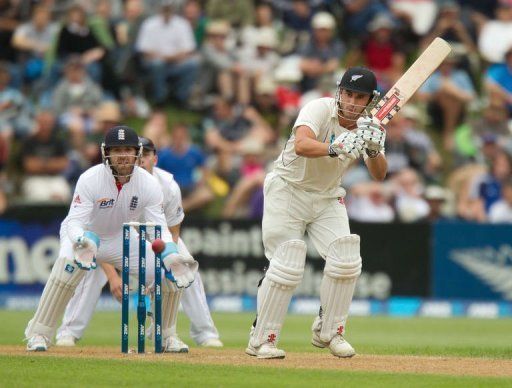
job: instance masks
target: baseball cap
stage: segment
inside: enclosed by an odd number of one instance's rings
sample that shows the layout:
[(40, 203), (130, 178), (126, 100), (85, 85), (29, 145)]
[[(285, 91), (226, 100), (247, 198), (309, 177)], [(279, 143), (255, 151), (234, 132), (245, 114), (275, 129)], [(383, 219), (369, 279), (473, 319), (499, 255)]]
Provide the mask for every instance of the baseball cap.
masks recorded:
[(374, 73), (370, 70), (364, 67), (355, 66), (350, 68), (345, 72), (340, 81), (338, 86), (342, 89), (348, 90), (361, 93), (369, 94), (371, 95), (377, 88), (377, 81)]
[(135, 130), (127, 126), (123, 125), (118, 125), (120, 126), (115, 126), (109, 129), (105, 136), (104, 144), (105, 148), (118, 147), (124, 146), (129, 147), (133, 147), (137, 148), (140, 146), (139, 139)]

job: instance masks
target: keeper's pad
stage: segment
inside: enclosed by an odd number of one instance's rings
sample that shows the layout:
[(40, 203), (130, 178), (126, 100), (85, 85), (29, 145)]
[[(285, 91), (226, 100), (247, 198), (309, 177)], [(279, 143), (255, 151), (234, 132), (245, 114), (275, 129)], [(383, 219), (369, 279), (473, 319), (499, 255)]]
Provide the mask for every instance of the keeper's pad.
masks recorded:
[(163, 341), (172, 335), (176, 335), (176, 327), (178, 311), (181, 297), (183, 293), (183, 288), (179, 289), (173, 282), (166, 278), (163, 279), (162, 286), (162, 335)]
[(290, 240), (280, 245), (276, 250), (263, 280), (259, 288), (257, 297), (258, 311), (256, 325), (251, 338), (251, 345), (257, 347), (266, 342), (271, 342), (277, 345), (279, 335), (293, 293), (295, 289), (300, 283), (303, 277), (307, 247), (303, 240)]
[(353, 234), (336, 239), (332, 242), (328, 248), (323, 278), (321, 284), (320, 295), (322, 311), (323, 313), (321, 317), (322, 324), (320, 332), (320, 339), (328, 344), (335, 335), (343, 335), (349, 310), (357, 280), (361, 272), (362, 264), (360, 253), (360, 236)]
[(59, 257), (55, 263), (49, 278), (46, 284), (41, 297), (35, 314), (33, 318), (29, 323), (25, 331), (26, 338), (30, 338), (35, 335), (42, 335), (50, 340), (54, 337), (58, 322), (62, 317), (66, 306), (73, 295), (76, 288), (79, 283), (85, 275), (85, 271), (79, 269), (77, 264), (74, 263), (73, 258), (69, 258)]

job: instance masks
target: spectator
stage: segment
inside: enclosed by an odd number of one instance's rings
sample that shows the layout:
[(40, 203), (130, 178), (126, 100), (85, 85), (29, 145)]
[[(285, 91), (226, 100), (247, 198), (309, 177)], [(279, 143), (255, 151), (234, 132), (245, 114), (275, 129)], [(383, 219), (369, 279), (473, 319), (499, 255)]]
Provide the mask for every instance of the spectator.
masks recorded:
[(390, 198), (385, 186), (379, 182), (365, 182), (352, 185), (350, 190), (350, 194), (347, 200), (347, 211), (351, 220), (362, 222), (387, 223), (393, 221), (395, 217), (394, 210), (389, 203)]
[(386, 156), (388, 163), (388, 176), (392, 176), (407, 167), (413, 168), (421, 174), (423, 179), (430, 181), (435, 181), (441, 169), (441, 157), (435, 149), (431, 140), (425, 132), (418, 130), (418, 113), (413, 106), (405, 106), (400, 114), (396, 115), (386, 126), (387, 137), (386, 140)]
[(417, 35), (422, 36), (426, 34), (431, 28), (436, 19), (438, 7), (436, 0), (389, 0), (388, 3), (393, 16), (411, 25), (413, 32)]
[(284, 29), (282, 49), (282, 53), (290, 53), (295, 51), (297, 47), (301, 47), (309, 42), (310, 36), (311, 21), (313, 17), (314, 10), (307, 0), (292, 0), (291, 5), (287, 2), (286, 7), (282, 7), (282, 18), (284, 25)]
[(497, 105), (506, 107), (511, 117), (512, 117), (512, 44), (506, 52), (504, 57), (505, 59), (504, 63), (496, 64), (489, 67), (486, 74), (485, 81), (485, 86), (492, 104), (494, 101)]
[(364, 35), (366, 33), (368, 24), (374, 19), (376, 15), (388, 12), (387, 6), (379, 0), (342, 0), (344, 11), (344, 21), (343, 19), (344, 34), (351, 39)]
[(238, 29), (253, 23), (254, 11), (253, 0), (208, 0), (206, 7), (206, 14), (211, 19), (220, 19), (228, 21), (233, 28)]
[(252, 107), (244, 108), (240, 106), (233, 106), (229, 100), (218, 98), (215, 103), (213, 109), (213, 115), (205, 119), (203, 124), (206, 131), (205, 136), (205, 144), (216, 154), (218, 163), (218, 170), (224, 177), (229, 177), (235, 168), (234, 163), (234, 157), (240, 153), (240, 146), (245, 139), (251, 138), (264, 144), (272, 142), (274, 134), (272, 130), (258, 112)]
[[(213, 200), (214, 196), (212, 191), (207, 183), (210, 173), (205, 164), (205, 156), (201, 149), (191, 143), (187, 126), (182, 124), (177, 124), (172, 128), (171, 137), (172, 143), (170, 147), (162, 149), (158, 152), (158, 167), (172, 173), (181, 190), (183, 199), (183, 208), (185, 212), (199, 209), (203, 207)], [(195, 177), (200, 174), (199, 180)]]
[(168, 124), (167, 113), (164, 108), (156, 107), (151, 114), (149, 118), (143, 128), (143, 137), (156, 140), (154, 142), (156, 149), (163, 149), (169, 147), (171, 143), (171, 141), (168, 129)]
[(193, 30), (197, 48), (198, 47), (201, 47), (205, 36), (208, 20), (205, 16), (201, 5), (199, 1), (195, 0), (189, 0), (184, 3), (183, 9), (183, 16), (190, 24)]
[(428, 204), (429, 208), (429, 212), (425, 219), (426, 221), (433, 222), (450, 218), (446, 216), (445, 206), (447, 202), (448, 198), (447, 190), (442, 187), (435, 185), (427, 186), (424, 197)]
[(57, 26), (51, 20), (51, 11), (46, 5), (40, 5), (34, 7), (31, 20), (17, 27), (12, 40), (12, 45), (21, 52), (20, 63), (24, 68), (24, 74), (25, 80), (31, 82), (37, 79), (42, 75), (44, 66), (44, 58), (51, 46), (57, 31)]
[(276, 43), (276, 49), (279, 38), (280, 26), (274, 19), (272, 7), (269, 4), (261, 3), (256, 6), (255, 13), (255, 23), (252, 25), (245, 26), (240, 33), (240, 38), (243, 51), (255, 52), (259, 36), (261, 31), (264, 31), (269, 40)]
[(489, 221), (492, 223), (512, 223), (512, 182), (509, 178), (503, 185), (502, 190), (502, 198), (491, 205), (489, 212)]
[(50, 111), (41, 111), (36, 116), (35, 129), (35, 133), (24, 141), (21, 150), (23, 171), (25, 178), (22, 187), (23, 196), (26, 200), (38, 202), (45, 201), (50, 201), (69, 202), (71, 194), (70, 188), (63, 175), (68, 165), (67, 148), (64, 142), (58, 136), (55, 117)]
[(264, 162), (263, 156), (265, 151), (263, 143), (255, 141), (249, 140), (243, 142), (240, 148), (240, 152), (243, 158), (240, 170), (241, 174), (225, 204), (222, 214), (224, 218), (232, 218), (241, 217), (261, 219), (263, 212), (263, 199), (262, 190), (265, 177)]
[[(60, 125), (69, 130), (73, 138), (79, 137), (84, 133), (89, 133), (93, 130), (94, 122), (92, 115), (94, 110), (100, 103), (102, 99), (102, 89), (87, 76), (84, 64), (80, 56), (70, 56), (67, 61), (64, 73), (64, 79), (60, 81), (55, 90), (53, 97), (53, 107), (58, 116), (58, 121)], [(76, 139), (73, 139), (73, 143), (76, 144)]]
[(499, 63), (503, 62), (505, 52), (512, 46), (512, 3), (508, 0), (499, 0), (498, 3), (495, 14), (496, 18), (495, 19), (484, 22), (481, 28), (478, 40), (478, 45), (481, 56), (487, 61), (491, 63)]
[(56, 48), (57, 61), (52, 71), (52, 87), (61, 73), (61, 69), (67, 61), (69, 56), (79, 55), (90, 77), (96, 82), (100, 83), (102, 78), (102, 67), (101, 62), (106, 52), (90, 29), (87, 22), (87, 14), (82, 6), (75, 4), (69, 8), (66, 18), (66, 22), (61, 28), (58, 34)]
[(8, 0), (0, 0), (0, 61), (7, 63), (11, 78), (12, 86), (17, 88), (21, 87), (21, 72), (19, 67), (16, 62), (18, 52), (12, 44), (12, 38), (16, 29), (20, 24), (21, 16), (20, 3)]
[(303, 92), (309, 90), (315, 87), (322, 75), (327, 74), (332, 74), (338, 69), (341, 57), (345, 54), (345, 47), (334, 35), (336, 25), (334, 17), (330, 14), (326, 12), (320, 12), (313, 17), (311, 25), (313, 29), (311, 41), (299, 50), (299, 54), (303, 57), (300, 66), (304, 76), (302, 83)]
[(435, 126), (442, 129), (444, 149), (451, 150), (454, 148), (454, 133), (456, 126), (462, 122), (468, 105), (471, 101), (475, 99), (475, 91), (469, 76), (464, 70), (458, 69), (456, 66), (459, 61), (458, 57), (452, 53), (445, 60), (440, 66), (438, 70), (428, 79), (420, 89), (418, 93), (418, 97), (423, 100), (428, 102), (428, 110)]
[(406, 168), (396, 174), (393, 181), (395, 193), (395, 204), (396, 212), (400, 221), (405, 222), (416, 222), (426, 217), (429, 212), (429, 208), (428, 204), (423, 197), (424, 187), (417, 172), (414, 169)]
[(368, 26), (370, 33), (367, 39), (363, 40), (359, 54), (363, 57), (365, 65), (373, 71), (374, 71), (377, 77), (379, 88), (384, 93), (401, 77), (404, 72), (405, 64), (406, 59), (399, 42), (396, 38), (395, 25), (392, 19), (387, 14), (376, 16)]
[(169, 80), (173, 82), (173, 95), (181, 106), (187, 105), (191, 90), (199, 68), (199, 60), (196, 54), (196, 44), (192, 29), (188, 21), (175, 13), (174, 2), (170, 0), (162, 0), (159, 14), (152, 16), (145, 20), (140, 29), (136, 44), (137, 51), (143, 56), (142, 61), (144, 69), (149, 75), (151, 82), (153, 103), (165, 103), (169, 93)]

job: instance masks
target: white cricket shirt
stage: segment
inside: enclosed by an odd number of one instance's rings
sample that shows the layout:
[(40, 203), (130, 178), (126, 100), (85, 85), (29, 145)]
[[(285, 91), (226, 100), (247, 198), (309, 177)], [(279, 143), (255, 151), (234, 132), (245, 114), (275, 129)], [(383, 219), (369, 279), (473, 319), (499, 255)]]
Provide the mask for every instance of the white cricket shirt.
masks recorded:
[(295, 153), (294, 145), (296, 128), (302, 125), (308, 126), (315, 134), (318, 141), (326, 143), (331, 142), (342, 133), (348, 130), (339, 125), (336, 107), (334, 98), (321, 98), (308, 102), (300, 111), (293, 128), (292, 133), (279, 157), (274, 163), (274, 172), (288, 182), (306, 191), (317, 192), (322, 192), (329, 196), (345, 196), (345, 190), (340, 187), (341, 178), (351, 163), (350, 159), (342, 161), (338, 158), (333, 158), (328, 156), (316, 158), (310, 158), (299, 156)]
[(121, 233), (123, 223), (143, 219), (149, 222), (153, 222), (162, 226), (162, 239), (166, 242), (172, 242), (172, 236), (166, 227), (167, 223), (163, 210), (163, 194), (160, 184), (156, 178), (142, 168), (135, 166), (130, 181), (118, 189), (115, 179), (110, 168), (102, 163), (90, 168), (81, 175), (77, 183), (69, 213), (61, 225), (61, 235), (66, 233), (73, 242), (87, 230), (94, 232), (103, 240), (114, 238)]
[(182, 205), (181, 191), (172, 174), (158, 167), (154, 167), (153, 171), (153, 175), (159, 182), (163, 192), (163, 204), (164, 212), (167, 222), (167, 226), (172, 227), (181, 224), (185, 216)]

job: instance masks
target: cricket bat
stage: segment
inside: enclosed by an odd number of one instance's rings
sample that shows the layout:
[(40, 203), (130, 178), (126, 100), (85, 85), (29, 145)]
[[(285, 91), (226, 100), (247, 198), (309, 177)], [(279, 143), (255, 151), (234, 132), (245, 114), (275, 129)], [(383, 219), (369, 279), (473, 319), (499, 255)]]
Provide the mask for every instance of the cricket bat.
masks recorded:
[(446, 41), (441, 38), (437, 37), (425, 50), (386, 94), (376, 105), (370, 112), (371, 115), (379, 120), (382, 125), (387, 124), (400, 109), (412, 96), (445, 59), (451, 51), (451, 47)]

